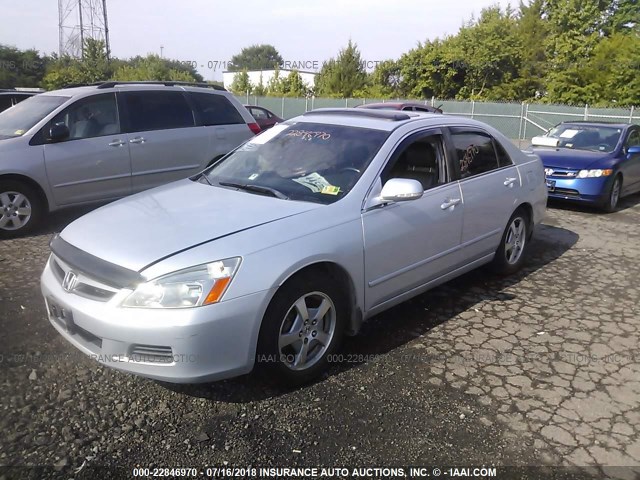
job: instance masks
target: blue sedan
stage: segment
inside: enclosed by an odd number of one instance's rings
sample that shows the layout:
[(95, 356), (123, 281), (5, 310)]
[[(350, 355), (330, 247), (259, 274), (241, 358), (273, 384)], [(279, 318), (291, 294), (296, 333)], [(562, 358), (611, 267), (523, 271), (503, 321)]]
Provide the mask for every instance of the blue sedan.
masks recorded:
[(621, 197), (640, 191), (640, 125), (587, 122), (564, 122), (551, 129), (545, 136), (535, 137), (532, 142), (534, 151), (541, 159), (545, 168), (546, 181), (550, 198), (593, 204), (609, 212), (614, 211)]

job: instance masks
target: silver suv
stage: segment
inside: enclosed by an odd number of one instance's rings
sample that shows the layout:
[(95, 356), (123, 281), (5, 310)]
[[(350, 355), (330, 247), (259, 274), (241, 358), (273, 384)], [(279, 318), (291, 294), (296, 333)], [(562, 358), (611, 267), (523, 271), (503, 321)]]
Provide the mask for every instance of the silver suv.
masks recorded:
[(204, 84), (189, 84), (177, 82), (104, 82), (99, 84), (64, 89), (40, 94), (24, 101), (0, 114), (0, 238), (25, 233), (36, 226), (45, 213), (69, 206), (111, 200), (195, 174), (261, 130), (254, 119), (234, 97), (221, 87)]

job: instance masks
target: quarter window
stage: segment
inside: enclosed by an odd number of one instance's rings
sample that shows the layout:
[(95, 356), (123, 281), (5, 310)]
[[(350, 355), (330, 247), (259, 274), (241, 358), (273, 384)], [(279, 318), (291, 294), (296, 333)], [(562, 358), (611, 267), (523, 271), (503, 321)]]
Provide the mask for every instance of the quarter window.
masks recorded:
[(232, 124), (240, 124), (245, 123), (243, 118), (237, 110), (223, 95), (211, 93), (190, 92), (189, 94), (199, 115), (202, 125), (209, 126)]
[(67, 126), (70, 132), (69, 140), (92, 138), (120, 133), (120, 125), (117, 106), (114, 93), (107, 93), (105, 94), (95, 95), (78, 101), (59, 114), (52, 120), (51, 124), (63, 124)]
[(455, 148), (460, 170), (460, 176), (462, 179), (488, 172), (499, 167), (498, 160), (492, 137), (487, 134), (479, 132), (457, 132), (452, 134), (453, 144)]
[(192, 110), (181, 92), (155, 91), (146, 91), (142, 92), (125, 92), (125, 100), (130, 122), (130, 131), (134, 132), (193, 127), (195, 124)]

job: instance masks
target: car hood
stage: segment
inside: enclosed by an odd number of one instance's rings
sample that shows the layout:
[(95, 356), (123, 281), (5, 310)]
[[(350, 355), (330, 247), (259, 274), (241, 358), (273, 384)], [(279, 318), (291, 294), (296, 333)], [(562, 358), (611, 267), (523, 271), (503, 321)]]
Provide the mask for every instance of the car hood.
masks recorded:
[(211, 186), (189, 180), (183, 180), (128, 197), (100, 208), (78, 219), (65, 228), (60, 235), (65, 241), (82, 250), (109, 262), (139, 272), (149, 265), (174, 254), (214, 240), (323, 206), (318, 204), (278, 199), (250, 193)]
[(534, 153), (540, 157), (544, 166), (566, 169), (587, 169), (602, 161), (609, 159), (614, 156), (614, 154), (562, 148), (543, 148), (533, 148)]

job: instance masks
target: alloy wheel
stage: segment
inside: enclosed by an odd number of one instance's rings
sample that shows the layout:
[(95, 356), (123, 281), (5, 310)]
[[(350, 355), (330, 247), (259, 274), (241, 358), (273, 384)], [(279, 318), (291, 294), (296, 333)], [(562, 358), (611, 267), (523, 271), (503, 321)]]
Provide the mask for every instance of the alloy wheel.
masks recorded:
[(306, 370), (318, 362), (323, 356), (331, 344), (336, 328), (336, 309), (332, 299), (322, 292), (313, 292), (301, 296), (289, 309), (282, 322), (278, 338), (278, 349), (283, 363), (289, 368), (296, 371)]
[(513, 265), (517, 263), (522, 255), (526, 241), (526, 231), (525, 220), (521, 217), (515, 217), (509, 226), (507, 234), (505, 238), (505, 246), (504, 250), (507, 263)]
[(23, 228), (30, 220), (32, 213), (32, 206), (28, 198), (22, 193), (14, 191), (8, 191), (0, 193), (0, 229), (13, 231)]

